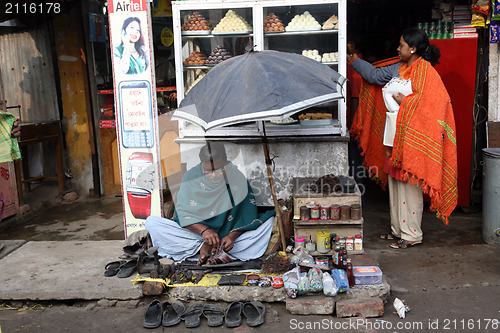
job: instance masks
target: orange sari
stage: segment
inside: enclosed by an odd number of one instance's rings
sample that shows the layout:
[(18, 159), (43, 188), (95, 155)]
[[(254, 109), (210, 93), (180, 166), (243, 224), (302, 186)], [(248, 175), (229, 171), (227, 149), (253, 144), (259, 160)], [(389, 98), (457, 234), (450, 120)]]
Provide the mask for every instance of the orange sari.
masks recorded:
[[(398, 112), (396, 133), (390, 161), (396, 167), (401, 168), (402, 180), (421, 185), (423, 192), (429, 195), (431, 202), (430, 208), (446, 224), (450, 223), (448, 219), (457, 204), (458, 196), (457, 180), (458, 175), (455, 121), (449, 95), (439, 75), (427, 60), (420, 58), (408, 69), (406, 62), (399, 68), (400, 78), (411, 79), (413, 93), (405, 97)], [(385, 189), (388, 176), (383, 170), (386, 149), (382, 144), (386, 113), (386, 109), (382, 95), (382, 86), (373, 85), (363, 80), (360, 96), (360, 103), (352, 125), (351, 132), (359, 143), (370, 177), (378, 182)], [(375, 63), (375, 67), (382, 67), (398, 62), (400, 58), (392, 58)]]

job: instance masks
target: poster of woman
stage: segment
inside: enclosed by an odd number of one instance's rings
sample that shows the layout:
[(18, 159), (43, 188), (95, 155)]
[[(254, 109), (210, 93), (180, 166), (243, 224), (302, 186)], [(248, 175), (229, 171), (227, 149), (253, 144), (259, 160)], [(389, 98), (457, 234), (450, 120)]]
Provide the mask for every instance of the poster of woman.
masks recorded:
[(125, 19), (120, 30), (120, 42), (118, 46), (114, 47), (113, 54), (116, 70), (126, 74), (139, 74), (144, 72), (149, 66), (149, 56), (147, 53), (147, 49), (143, 31), (144, 27), (139, 17), (132, 16)]

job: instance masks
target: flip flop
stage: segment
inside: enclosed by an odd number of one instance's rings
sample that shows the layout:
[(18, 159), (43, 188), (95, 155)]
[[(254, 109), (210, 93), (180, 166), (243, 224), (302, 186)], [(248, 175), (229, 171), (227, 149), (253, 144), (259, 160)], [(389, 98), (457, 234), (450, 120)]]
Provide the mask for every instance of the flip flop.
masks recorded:
[(164, 302), (163, 305), (163, 316), (162, 325), (167, 327), (176, 325), (177, 324), (181, 321), (181, 317), (184, 313), (186, 310), (184, 304), (178, 301), (176, 301), (171, 303), (169, 302)]
[(213, 327), (220, 326), (223, 324), (224, 320), (224, 310), (219, 306), (215, 304), (205, 304), (203, 310), (203, 315), (207, 318), (208, 324), (208, 326)]
[(129, 277), (136, 271), (137, 267), (137, 259), (132, 260), (128, 261), (127, 261), (123, 264), (120, 267), (117, 273), (117, 277), (120, 278), (124, 278)]
[(244, 305), (240, 302), (233, 302), (226, 308), (225, 315), (225, 323), (226, 327), (231, 328), (237, 327), (241, 325), (242, 319), (242, 315), (241, 317), (243, 306)]
[(143, 325), (146, 328), (155, 328), (159, 327), (162, 323), (162, 319), (163, 309), (162, 303), (157, 299), (150, 303), (146, 309), (144, 316)]
[(243, 305), (243, 312), (247, 319), (247, 325), (251, 327), (258, 326), (264, 323), (265, 319), (266, 309), (264, 305), (260, 302), (258, 301), (254, 301), (252, 302), (248, 302)]
[(104, 275), (106, 277), (111, 277), (115, 276), (118, 272), (120, 268), (121, 265), (125, 263), (125, 261), (114, 261), (107, 264), (106, 263)]
[(186, 311), (182, 314), (181, 319), (185, 321), (185, 324), (186, 328), (194, 328), (199, 326), (201, 321), (199, 316), (201, 316), (203, 311), (203, 307), (204, 307), (202, 303), (193, 303), (191, 304), (190, 304)]
[(396, 249), (404, 249), (415, 246), (422, 245), (422, 241), (417, 241), (413, 243), (409, 243), (408, 241), (401, 239), (396, 242), (390, 245), (391, 248)]
[(400, 238), (395, 236), (391, 233), (389, 233), (391, 232), (380, 235), (380, 238), (386, 240), (399, 240)]

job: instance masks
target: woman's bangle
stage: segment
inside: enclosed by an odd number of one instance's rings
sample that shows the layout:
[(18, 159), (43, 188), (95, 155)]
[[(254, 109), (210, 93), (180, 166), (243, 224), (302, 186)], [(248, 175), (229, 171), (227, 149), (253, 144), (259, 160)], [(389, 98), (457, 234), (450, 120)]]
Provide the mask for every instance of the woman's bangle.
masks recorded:
[(202, 234), (209, 229), (210, 229), (210, 227), (206, 227), (200, 234), (200, 235), (204, 235)]

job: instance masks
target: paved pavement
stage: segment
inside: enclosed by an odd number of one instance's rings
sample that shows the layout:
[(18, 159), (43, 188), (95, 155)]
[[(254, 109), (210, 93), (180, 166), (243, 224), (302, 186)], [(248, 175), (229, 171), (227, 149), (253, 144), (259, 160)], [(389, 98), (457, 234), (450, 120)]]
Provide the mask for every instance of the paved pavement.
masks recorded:
[[(120, 198), (103, 198), (78, 201), (74, 203), (57, 205), (48, 210), (35, 212), (26, 220), (19, 219), (3, 222), (2, 237), (6, 245), (0, 253), (0, 280), (0, 300), (17, 300), (4, 303), (23, 309), (30, 309), (30, 305), (38, 304), (42, 308), (24, 311), (6, 310), (0, 312), (0, 326), (3, 332), (30, 332), (34, 331), (55, 332), (70, 330), (81, 332), (100, 330), (142, 332), (142, 319), (144, 308), (151, 299), (141, 297), (140, 290), (125, 279), (102, 277), (104, 265), (121, 254), (123, 231)], [(423, 221), (424, 245), (404, 250), (389, 249), (389, 242), (379, 239), (378, 235), (389, 230), (388, 206), (385, 193), (372, 188), (365, 199), (365, 250), (376, 258), (391, 288), (391, 294), (385, 306), (385, 314), (376, 320), (371, 319), (362, 326), (339, 326), (341, 332), (431, 332), (499, 332), (500, 306), (498, 300), (500, 281), (500, 250), (497, 244), (484, 244), (481, 239), (481, 213), (466, 214), (458, 210), (452, 215), (450, 226), (446, 226), (429, 212), (425, 212)], [(267, 303), (269, 314), (262, 331), (299, 329), (330, 328), (327, 323), (351, 323), (331, 316), (291, 316), (281, 303)], [(411, 309), (403, 321), (393, 313), (392, 302), (395, 297), (405, 300)], [(209, 331), (205, 321), (196, 331)], [(15, 226), (5, 230), (5, 222)], [(247, 331), (253, 329), (243, 326), (238, 330)]]

